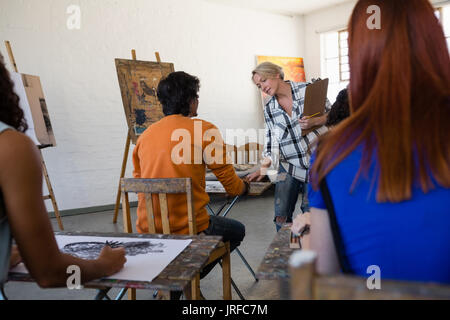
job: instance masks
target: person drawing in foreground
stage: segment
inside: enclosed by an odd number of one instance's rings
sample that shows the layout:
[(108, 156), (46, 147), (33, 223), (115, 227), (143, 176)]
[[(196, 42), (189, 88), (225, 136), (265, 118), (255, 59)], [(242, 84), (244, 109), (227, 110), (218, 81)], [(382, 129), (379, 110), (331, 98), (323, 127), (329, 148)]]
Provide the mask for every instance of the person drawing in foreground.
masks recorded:
[[(164, 118), (153, 124), (139, 137), (133, 153), (134, 178), (181, 178), (192, 177), (192, 182), (194, 209), (198, 232), (208, 235), (223, 235), (223, 241), (230, 241), (230, 251), (234, 250), (241, 242), (245, 235), (245, 228), (243, 224), (233, 219), (217, 216), (211, 216), (207, 213), (206, 206), (209, 202), (209, 197), (205, 189), (205, 179), (206, 167), (210, 168), (229, 194), (234, 196), (245, 194), (249, 188), (248, 183), (242, 180), (237, 176), (231, 163), (227, 158), (222, 137), (217, 127), (206, 121), (192, 118), (197, 116), (198, 103), (199, 79), (184, 72), (173, 72), (160, 81), (157, 90), (158, 98), (163, 107)], [(187, 212), (186, 195), (167, 195), (169, 219), (172, 234), (189, 234)], [(136, 224), (138, 232), (143, 233), (148, 232), (148, 224), (145, 203), (143, 195), (139, 195), (137, 212), (138, 218)], [(162, 225), (158, 198), (154, 194), (153, 207), (155, 214), (156, 231), (162, 234)], [(201, 273), (202, 278), (215, 266), (210, 263)]]
[[(317, 270), (321, 275), (343, 271), (365, 277), (368, 266), (375, 265), (380, 268), (382, 278), (412, 281), (428, 281), (450, 284), (450, 131), (448, 127), (450, 116), (450, 64), (448, 50), (442, 28), (434, 14), (433, 6), (426, 0), (359, 0), (355, 6), (349, 24), (349, 46), (350, 80), (349, 91), (351, 115), (320, 140), (312, 160), (311, 178), (312, 182), (309, 197), (311, 207), (310, 220), (310, 248), (318, 253)], [(382, 26), (380, 30), (366, 28), (366, 8), (371, 5), (380, 6)], [(334, 210), (338, 228), (331, 229), (329, 221)], [(332, 231), (341, 239), (340, 244), (333, 241)], [(295, 226), (293, 232), (300, 232), (305, 224)], [(328, 185), (330, 200), (319, 189), (325, 191)]]
[[(278, 178), (275, 189), (275, 221), (277, 232), (285, 222), (292, 223), (292, 216), (299, 194), (302, 194), (301, 210), (305, 213), (309, 210), (306, 197), (310, 156), (310, 148), (319, 136), (327, 132), (326, 121), (326, 114), (316, 117), (308, 118), (303, 116), (305, 91), (307, 83), (284, 81), (284, 73), (281, 67), (270, 62), (265, 62), (258, 65), (252, 73), (252, 80), (261, 91), (272, 97), (266, 104), (264, 108), (266, 139), (261, 168), (248, 176), (248, 181), (260, 181), (271, 166), (277, 169), (279, 159)], [(302, 130), (318, 127), (303, 137)], [(328, 112), (330, 107), (329, 100), (324, 111)]]
[[(122, 268), (126, 261), (124, 248), (112, 249), (108, 247), (104, 248), (96, 260), (83, 260), (61, 252), (58, 248), (50, 221), (43, 201), (42, 188), (42, 169), (39, 151), (34, 143), (24, 133), (28, 127), (24, 117), (24, 113), (19, 106), (19, 98), (13, 91), (13, 84), (3, 62), (3, 57), (0, 56), (0, 203), (0, 287), (2, 291), (10, 268), (23, 261), (28, 270), (39, 286), (44, 288), (66, 286), (68, 266), (75, 265), (80, 266), (82, 283), (98, 278), (115, 274)], [(12, 247), (12, 237), (18, 245)]]

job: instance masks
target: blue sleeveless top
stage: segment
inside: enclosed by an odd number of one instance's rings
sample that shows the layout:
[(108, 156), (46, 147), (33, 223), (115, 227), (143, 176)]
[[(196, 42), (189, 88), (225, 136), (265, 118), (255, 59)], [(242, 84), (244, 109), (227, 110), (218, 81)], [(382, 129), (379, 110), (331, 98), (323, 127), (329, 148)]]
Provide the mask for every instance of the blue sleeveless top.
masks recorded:
[[(0, 192), (0, 289), (6, 281), (8, 274), (10, 261), (11, 243), (11, 236), (10, 227), (7, 219), (5, 206), (1, 189)], [(14, 130), (15, 129), (7, 125), (0, 121), (0, 134), (4, 131), (10, 129)]]
[[(348, 260), (351, 268), (356, 274), (368, 278), (371, 274), (367, 268), (372, 265), (379, 266), (382, 279), (390, 279), (410, 281), (436, 282), (450, 284), (450, 189), (439, 185), (433, 180), (435, 188), (426, 193), (422, 191), (419, 185), (415, 184), (412, 189), (412, 199), (396, 203), (377, 203), (376, 198), (378, 183), (373, 183), (371, 178), (374, 174), (377, 160), (374, 154), (374, 162), (367, 176), (361, 175), (352, 193), (349, 193), (356, 173), (359, 169), (362, 156), (362, 146), (360, 146), (333, 168), (326, 177), (331, 196), (334, 203), (337, 221), (340, 231)], [(309, 206), (326, 210), (326, 206), (320, 191), (315, 191), (309, 188)]]

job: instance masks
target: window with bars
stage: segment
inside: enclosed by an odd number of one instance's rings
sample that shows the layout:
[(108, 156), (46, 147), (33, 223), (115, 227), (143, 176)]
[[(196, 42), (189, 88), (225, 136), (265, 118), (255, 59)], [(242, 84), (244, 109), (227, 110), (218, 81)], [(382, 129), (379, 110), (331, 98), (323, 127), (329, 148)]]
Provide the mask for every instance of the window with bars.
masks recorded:
[(346, 30), (339, 30), (341, 31), (329, 32), (321, 34), (321, 65), (322, 63), (321, 74), (321, 78), (329, 78), (328, 97), (330, 102), (334, 102), (340, 90), (341, 90), (347, 86), (350, 76), (349, 70), (348, 47), (347, 41), (348, 35)]
[(344, 81), (349, 81), (350, 79), (349, 57), (348, 56), (348, 34), (347, 30), (342, 30), (338, 32), (339, 60), (339, 77), (341, 82)]
[[(347, 30), (341, 30), (332, 32), (322, 33), (321, 36), (321, 78), (329, 78), (328, 98), (333, 102), (340, 90), (341, 90), (347, 86), (350, 78), (350, 73), (348, 51), (348, 34)], [(440, 21), (443, 27), (448, 47), (450, 52), (450, 5), (446, 5), (435, 9), (436, 16)]]

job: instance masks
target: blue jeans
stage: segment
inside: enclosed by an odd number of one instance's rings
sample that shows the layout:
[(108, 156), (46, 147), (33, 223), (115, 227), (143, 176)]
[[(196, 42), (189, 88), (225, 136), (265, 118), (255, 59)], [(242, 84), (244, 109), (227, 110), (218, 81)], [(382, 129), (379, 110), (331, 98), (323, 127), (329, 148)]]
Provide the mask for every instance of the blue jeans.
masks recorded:
[[(203, 231), (206, 235), (218, 235), (223, 237), (224, 242), (230, 241), (230, 252), (240, 245), (245, 236), (245, 226), (240, 222), (236, 220), (219, 216), (210, 216), (210, 220), (209, 225), (207, 229)], [(206, 276), (214, 267), (220, 260), (217, 260), (207, 266), (201, 271), (200, 276), (202, 278)]]
[(276, 183), (275, 188), (275, 215), (274, 220), (276, 227), (277, 233), (282, 226), (282, 224), (277, 224), (276, 217), (286, 217), (286, 223), (291, 223), (293, 214), (297, 200), (300, 194), (302, 194), (301, 205), (301, 209), (303, 213), (309, 211), (309, 208), (307, 196), (307, 183), (298, 180), (288, 173), (286, 171), (280, 163), (279, 173), (279, 177), (285, 175), (285, 179)]

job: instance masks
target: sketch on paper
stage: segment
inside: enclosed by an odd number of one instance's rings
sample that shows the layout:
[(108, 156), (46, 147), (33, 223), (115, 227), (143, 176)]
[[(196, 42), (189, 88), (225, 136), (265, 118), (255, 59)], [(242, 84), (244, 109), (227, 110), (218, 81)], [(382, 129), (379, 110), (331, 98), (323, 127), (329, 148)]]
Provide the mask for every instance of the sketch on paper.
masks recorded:
[(72, 255), (76, 256), (83, 259), (93, 260), (97, 259), (100, 254), (101, 250), (106, 246), (110, 246), (112, 248), (124, 247), (126, 251), (126, 256), (135, 256), (143, 254), (154, 253), (162, 253), (165, 247), (163, 243), (157, 242), (154, 243), (150, 241), (141, 242), (123, 242), (115, 241), (97, 242), (91, 241), (93, 242), (78, 242), (66, 244), (61, 250), (63, 252)]
[[(107, 245), (113, 248), (118, 247), (124, 247), (126, 251), (127, 261), (123, 269), (117, 273), (107, 278), (120, 280), (135, 281), (151, 281), (161, 273), (167, 266), (174, 259), (191, 243), (191, 239), (180, 240), (176, 239), (152, 239), (124, 237), (90, 236), (82, 236), (56, 235), (55, 238), (59, 247), (62, 252), (85, 259), (96, 259), (99, 255), (102, 249)], [(22, 262), (10, 272), (29, 273), (24, 264)]]

